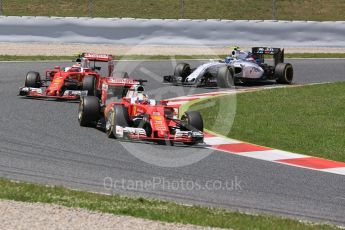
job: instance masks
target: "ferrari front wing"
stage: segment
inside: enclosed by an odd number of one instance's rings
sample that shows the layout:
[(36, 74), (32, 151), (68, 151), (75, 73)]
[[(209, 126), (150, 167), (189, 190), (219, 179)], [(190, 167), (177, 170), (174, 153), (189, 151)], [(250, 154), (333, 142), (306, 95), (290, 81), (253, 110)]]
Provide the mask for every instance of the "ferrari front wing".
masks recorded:
[(89, 91), (71, 90), (67, 90), (61, 95), (46, 95), (44, 91), (40, 88), (23, 87), (19, 89), (19, 96), (23, 96), (35, 98), (53, 98), (65, 100), (76, 100), (83, 96), (87, 96), (88, 92)]
[(145, 130), (142, 128), (124, 127), (120, 126), (116, 126), (116, 135), (115, 133), (116, 138), (130, 139), (143, 140), (150, 141), (167, 140), (176, 142), (191, 143), (203, 143), (204, 134), (202, 132), (198, 131), (178, 131), (178, 129), (174, 135), (171, 135), (164, 138), (156, 138), (148, 137)]

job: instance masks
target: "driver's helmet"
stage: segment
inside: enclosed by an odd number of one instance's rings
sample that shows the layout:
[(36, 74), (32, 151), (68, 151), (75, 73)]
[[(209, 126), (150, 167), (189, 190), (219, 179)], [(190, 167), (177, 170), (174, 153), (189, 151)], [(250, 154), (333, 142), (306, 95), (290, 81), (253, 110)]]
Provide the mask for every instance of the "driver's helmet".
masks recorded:
[(145, 93), (141, 92), (139, 92), (137, 96), (137, 103), (144, 104), (148, 104), (150, 102), (149, 98)]
[(143, 85), (134, 85), (133, 88), (135, 92), (143, 92), (144, 90), (144, 89)]
[(136, 98), (136, 103), (145, 104), (149, 104), (149, 97), (145, 94), (142, 92), (137, 92), (136, 95), (137, 93)]
[(150, 101), (148, 96), (144, 93), (140, 93), (138, 96), (138, 102), (144, 104), (142, 103), (147, 104), (150, 102)]
[(80, 68), (81, 67), (81, 63), (76, 63), (71, 67), (76, 68)]
[(246, 58), (250, 57), (250, 52), (248, 52), (240, 50), (233, 50), (232, 53), (232, 58), (237, 59), (248, 59)]
[(80, 63), (76, 63), (74, 64), (70, 67), (65, 67), (64, 70), (66, 72), (80, 72), (81, 66), (81, 64)]
[(76, 63), (72, 65), (73, 66), (67, 69), (66, 67), (65, 71), (74, 72), (81, 72), (81, 64), (80, 63)]
[(134, 93), (131, 96), (131, 103), (139, 103), (148, 104), (149, 102), (149, 97), (145, 94), (143, 93), (144, 89), (143, 85), (136, 85), (132, 86), (130, 91)]

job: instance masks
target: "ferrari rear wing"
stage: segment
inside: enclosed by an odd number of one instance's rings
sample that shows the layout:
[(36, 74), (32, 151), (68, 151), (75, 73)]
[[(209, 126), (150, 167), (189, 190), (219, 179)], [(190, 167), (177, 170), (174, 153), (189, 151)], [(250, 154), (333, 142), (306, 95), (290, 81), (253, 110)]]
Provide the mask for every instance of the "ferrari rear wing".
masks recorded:
[(110, 54), (103, 54), (87, 53), (82, 53), (81, 57), (83, 57), (91, 61), (106, 62), (108, 62), (113, 60), (113, 56)]
[(259, 58), (261, 62), (264, 62), (264, 56), (267, 55), (273, 55), (274, 61), (275, 66), (280, 63), (283, 63), (284, 61), (284, 49), (279, 48), (263, 47), (252, 47), (252, 53), (258, 60)]

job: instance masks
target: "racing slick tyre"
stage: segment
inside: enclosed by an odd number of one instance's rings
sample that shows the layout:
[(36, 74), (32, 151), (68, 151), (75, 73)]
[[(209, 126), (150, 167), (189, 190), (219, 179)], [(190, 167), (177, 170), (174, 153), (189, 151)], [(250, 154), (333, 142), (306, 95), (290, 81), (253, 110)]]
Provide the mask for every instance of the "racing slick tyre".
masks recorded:
[(291, 84), (293, 79), (293, 68), (291, 64), (289, 63), (279, 63), (275, 68), (275, 73), (276, 82), (282, 84)]
[(88, 92), (88, 96), (97, 96), (96, 79), (96, 77), (92, 75), (86, 75), (83, 80), (82, 85), (83, 90), (87, 91)]
[[(188, 130), (197, 130), (203, 132), (204, 128), (203, 120), (201, 115), (200, 112), (196, 111), (188, 111), (186, 112), (185, 112), (181, 119), (181, 120), (185, 122)], [(197, 143), (193, 142), (184, 142), (184, 144), (189, 145), (193, 145)]]
[(129, 76), (127, 72), (115, 72), (113, 75), (114, 77), (119, 78), (129, 78)]
[(41, 81), (40, 74), (37, 72), (31, 71), (27, 73), (25, 83), (25, 87), (36, 88), (42, 87), (41, 86)]
[(234, 73), (233, 69), (229, 69), (229, 67), (227, 66), (222, 66), (218, 69), (217, 78), (217, 83), (218, 87), (223, 88), (230, 88), (234, 86)]
[(88, 127), (89, 126), (96, 126), (98, 121), (100, 117), (100, 103), (98, 98), (94, 96), (86, 96), (81, 98), (79, 105), (78, 114), (78, 119), (80, 126)]
[(178, 76), (182, 77), (182, 82), (184, 82), (187, 76), (188, 77), (191, 73), (191, 69), (189, 64), (185, 63), (178, 63), (175, 68), (174, 72), (174, 76)]
[(116, 126), (120, 126), (124, 128), (125, 127), (129, 127), (129, 117), (127, 107), (126, 107), (122, 105), (114, 105), (114, 107), (110, 109), (106, 121), (106, 133), (109, 138), (116, 138)]

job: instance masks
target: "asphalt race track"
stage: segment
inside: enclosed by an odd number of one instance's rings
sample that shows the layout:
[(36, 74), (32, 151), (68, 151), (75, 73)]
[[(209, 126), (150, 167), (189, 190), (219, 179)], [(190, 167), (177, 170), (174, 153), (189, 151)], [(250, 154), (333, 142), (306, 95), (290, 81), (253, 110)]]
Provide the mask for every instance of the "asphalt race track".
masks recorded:
[[(334, 222), (345, 226), (345, 176), (331, 174), (273, 163), (205, 149), (198, 147), (162, 146), (146, 143), (126, 143), (108, 139), (100, 130), (80, 127), (77, 121), (77, 104), (42, 100), (30, 100), (17, 97), (18, 88), (23, 85), (26, 72), (37, 69), (42, 75), (45, 69), (58, 65), (66, 66), (71, 63), (35, 62), (0, 62), (0, 176), (16, 180), (58, 185), (80, 189), (108, 193), (118, 193), (173, 200), (184, 203), (201, 204), (235, 209), (273, 213), (305, 219)], [(182, 88), (162, 84), (160, 76), (172, 73), (173, 69), (172, 63), (167, 61), (129, 61), (116, 66), (130, 71), (132, 77), (149, 79), (146, 89), (156, 99), (180, 96), (187, 94), (212, 91), (216, 89)], [(345, 80), (345, 59), (314, 60), (310, 59), (289, 59), (294, 66), (296, 83), (331, 82)], [(178, 167), (158, 167), (159, 162), (171, 162), (171, 166), (187, 164), (189, 159), (196, 159), (200, 156), (205, 156), (193, 164)]]

